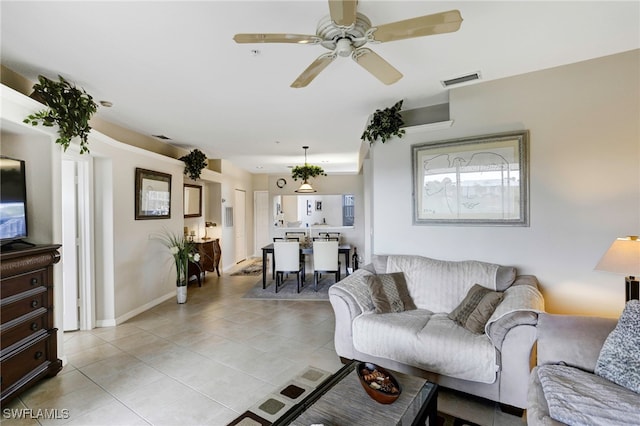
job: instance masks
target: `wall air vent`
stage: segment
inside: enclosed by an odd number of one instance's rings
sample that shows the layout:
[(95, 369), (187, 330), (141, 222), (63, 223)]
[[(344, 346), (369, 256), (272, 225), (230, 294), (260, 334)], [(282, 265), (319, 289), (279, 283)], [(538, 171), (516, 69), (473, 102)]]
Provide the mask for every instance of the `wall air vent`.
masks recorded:
[(450, 79), (446, 80), (442, 80), (441, 83), (445, 88), (470, 82), (481, 79), (481, 75), (479, 71), (477, 72), (471, 73)]

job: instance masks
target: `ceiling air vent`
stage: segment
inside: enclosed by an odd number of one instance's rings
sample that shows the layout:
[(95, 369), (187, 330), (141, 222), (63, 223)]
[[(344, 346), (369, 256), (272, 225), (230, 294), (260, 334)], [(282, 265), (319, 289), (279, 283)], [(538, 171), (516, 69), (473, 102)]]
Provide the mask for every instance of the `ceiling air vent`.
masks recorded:
[(160, 134), (156, 135), (151, 135), (155, 138), (163, 140), (171, 140), (171, 138), (167, 136)]
[(480, 72), (474, 72), (461, 76), (446, 80), (442, 80), (441, 83), (445, 88), (450, 87), (454, 85), (458, 85), (463, 83), (467, 83), (476, 80), (480, 80), (481, 76)]

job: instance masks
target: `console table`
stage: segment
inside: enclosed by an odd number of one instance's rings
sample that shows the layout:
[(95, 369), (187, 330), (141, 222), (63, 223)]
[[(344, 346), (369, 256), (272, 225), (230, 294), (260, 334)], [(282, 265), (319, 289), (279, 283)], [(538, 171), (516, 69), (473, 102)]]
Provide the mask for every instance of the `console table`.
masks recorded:
[(37, 245), (30, 248), (1, 252), (0, 257), (0, 356), (1, 390), (0, 402), (2, 406), (45, 377), (55, 376), (62, 368), (62, 363), (57, 357), (57, 329), (53, 327), (54, 323), (53, 308), (53, 264), (60, 262), (59, 245)]
[(221, 254), (221, 249), (218, 238), (215, 239), (207, 240), (202, 239), (193, 241), (200, 255), (200, 266), (203, 271), (216, 272), (220, 277), (219, 266)]

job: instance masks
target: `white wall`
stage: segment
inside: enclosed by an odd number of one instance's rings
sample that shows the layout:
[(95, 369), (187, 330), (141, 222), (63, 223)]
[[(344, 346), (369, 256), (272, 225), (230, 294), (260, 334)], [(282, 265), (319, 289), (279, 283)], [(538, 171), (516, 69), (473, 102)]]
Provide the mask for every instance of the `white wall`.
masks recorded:
[[(167, 249), (154, 237), (166, 230), (182, 235), (184, 222), (182, 204), (183, 198), (184, 162), (125, 144), (93, 130), (89, 138), (90, 150), (94, 160), (95, 255), (96, 325), (107, 326), (122, 322), (162, 301), (175, 296), (175, 267)], [(43, 105), (3, 85), (1, 93), (2, 108), (2, 154), (27, 160), (29, 211), (30, 241), (40, 243), (55, 243), (61, 241), (61, 176), (60, 172), (61, 148), (53, 143), (56, 129), (27, 126), (21, 122), (25, 116), (39, 109)], [(171, 218), (159, 220), (134, 220), (135, 172), (136, 167), (172, 174)], [(225, 175), (204, 169), (202, 183), (212, 187), (212, 196), (223, 197), (232, 202), (234, 188), (243, 189), (251, 194), (253, 176), (247, 172), (234, 167), (231, 163), (223, 162)], [(223, 269), (233, 266), (233, 228), (227, 228), (221, 236)], [(252, 247), (253, 201), (248, 197), (246, 222), (248, 246)], [(54, 288), (54, 305), (62, 307), (62, 286)], [(63, 265), (59, 264), (54, 269), (56, 283), (61, 281), (61, 269)], [(221, 211), (212, 211), (209, 216), (220, 224)], [(56, 309), (55, 326), (61, 325), (61, 309)], [(58, 342), (60, 356), (65, 356), (61, 333)], [(210, 201), (204, 211), (216, 204), (220, 210), (220, 203)]]
[[(376, 142), (371, 151), (371, 170), (373, 217), (373, 252), (418, 254), (441, 259), (475, 259), (516, 266), (521, 274), (534, 274), (539, 278), (549, 312), (582, 314), (618, 317), (624, 305), (624, 277), (594, 270), (595, 266), (615, 237), (640, 234), (640, 78), (640, 50), (510, 78), (462, 87), (450, 92), (452, 128), (421, 134), (410, 134), (383, 144)], [(411, 144), (511, 131), (530, 129), (530, 227), (412, 226), (412, 185)]]

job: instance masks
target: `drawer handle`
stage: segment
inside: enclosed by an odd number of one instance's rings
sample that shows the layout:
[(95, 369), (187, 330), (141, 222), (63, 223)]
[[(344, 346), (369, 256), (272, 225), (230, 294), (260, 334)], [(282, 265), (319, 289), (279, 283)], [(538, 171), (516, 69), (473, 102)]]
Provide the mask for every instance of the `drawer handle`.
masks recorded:
[(34, 356), (34, 357), (37, 361), (39, 359), (43, 356), (43, 352), (39, 351), (37, 351)]
[(31, 305), (31, 307), (36, 308), (39, 304), (38, 300), (34, 300), (36, 299), (32, 300)]
[(33, 322), (30, 327), (32, 331), (36, 331), (38, 328), (38, 324), (35, 322)]
[(30, 282), (32, 286), (37, 285), (38, 283), (38, 278), (34, 277), (35, 278), (32, 278)]

